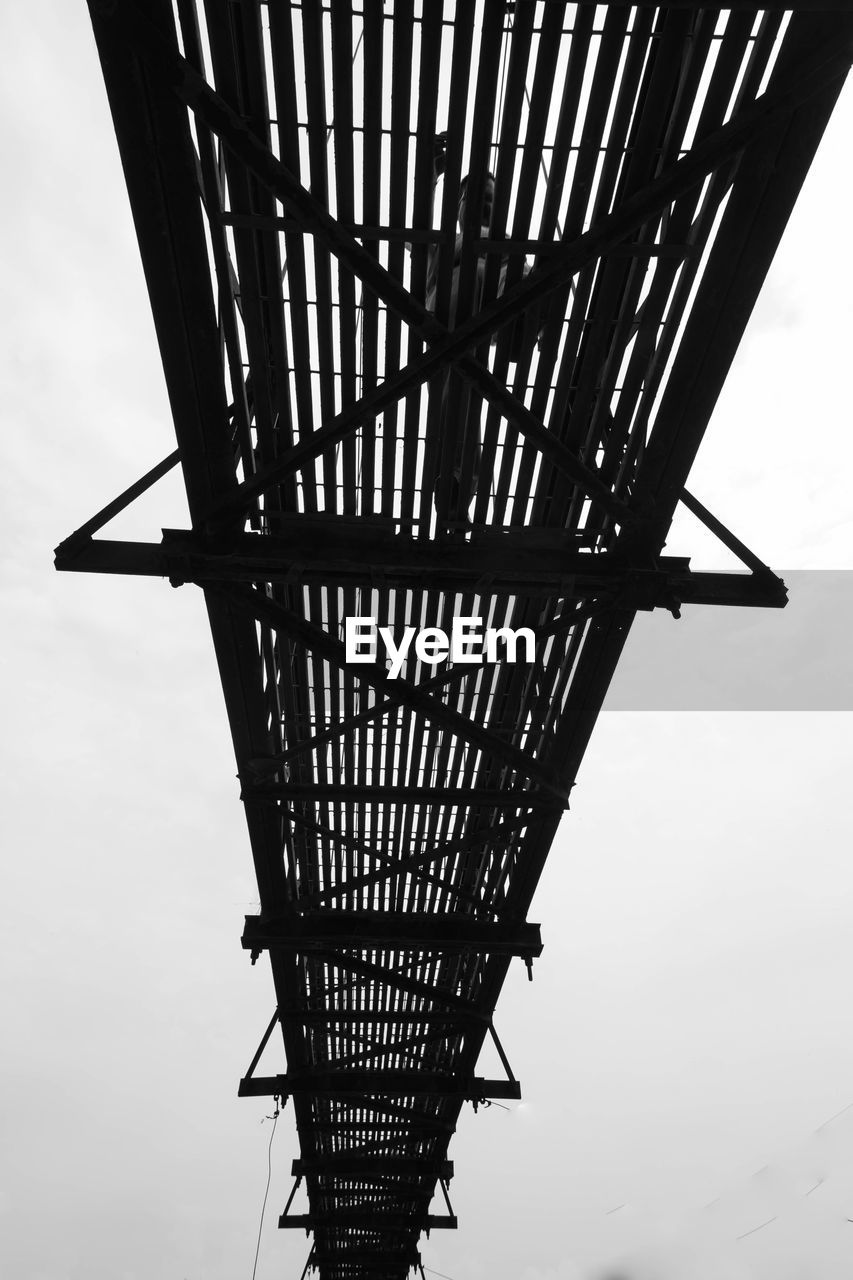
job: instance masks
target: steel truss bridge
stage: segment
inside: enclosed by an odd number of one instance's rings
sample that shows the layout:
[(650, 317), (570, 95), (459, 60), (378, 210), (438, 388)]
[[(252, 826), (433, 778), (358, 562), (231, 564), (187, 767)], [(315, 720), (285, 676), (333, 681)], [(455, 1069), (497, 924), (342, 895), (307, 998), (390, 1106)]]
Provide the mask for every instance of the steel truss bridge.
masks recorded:
[[(55, 556), (60, 570), (155, 575), (203, 589), (236, 754), (261, 906), (245, 923), (243, 947), (270, 960), (276, 1008), (239, 1093), (292, 1099), (301, 1151), (292, 1174), (307, 1189), (308, 1213), (284, 1211), (279, 1225), (314, 1232), (308, 1263), (326, 1280), (404, 1276), (419, 1264), (419, 1234), (456, 1225), (449, 1198), (449, 1143), (464, 1103), (521, 1096), (492, 1017), (512, 957), (532, 963), (542, 939), (526, 913), (635, 612), (692, 603), (783, 606), (784, 584), (685, 489), (688, 473), (765, 275), (853, 56), (853, 20), (848, 3), (698, 5), (451, 0), (270, 3), (253, 0), (89, 0), (150, 296), (177, 436), (177, 450), (65, 541)], [(455, 616), (534, 633), (535, 662), (513, 661), (506, 640), (490, 662), (426, 662), (410, 649), (395, 679), (382, 659), (347, 662), (345, 619), (371, 616), (382, 626), (450, 629)], [(147, 544), (96, 537), (107, 522), (179, 462), (193, 523)], [(700, 573), (661, 552), (678, 503), (686, 505), (743, 561), (748, 573)], [(278, 1030), (284, 1043), (279, 1075), (257, 1074), (261, 1053)], [(506, 1078), (476, 1076), (485, 1039), (494, 1038)]]

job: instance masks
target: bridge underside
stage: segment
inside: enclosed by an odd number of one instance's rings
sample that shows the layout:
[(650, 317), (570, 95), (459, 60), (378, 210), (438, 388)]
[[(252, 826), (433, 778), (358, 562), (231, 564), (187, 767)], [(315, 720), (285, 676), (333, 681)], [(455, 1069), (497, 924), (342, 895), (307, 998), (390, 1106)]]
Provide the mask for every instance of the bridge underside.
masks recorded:
[[(276, 1011), (239, 1090), (292, 1098), (309, 1212), (282, 1215), (281, 1225), (314, 1231), (311, 1261), (325, 1280), (407, 1274), (422, 1230), (453, 1225), (448, 1145), (464, 1102), (520, 1095), (491, 1018), (512, 957), (532, 963), (542, 944), (526, 913), (636, 610), (693, 603), (782, 606), (784, 585), (685, 489), (690, 467), (780, 237), (851, 60), (853, 21), (840, 2), (827, 11), (606, 4), (439, 2), (265, 4), (255, 0), (109, 2), (90, 5), (160, 343), (177, 436), (177, 451), (56, 549), (61, 570), (160, 575), (204, 590), (238, 766), (262, 910), (245, 924), (244, 948), (271, 960)], [(395, 679), (382, 659), (347, 662), (346, 618), (374, 617), (381, 626), (451, 629), (455, 616), (534, 634), (535, 662), (513, 661), (504, 641), (486, 662), (426, 662), (410, 649)], [(193, 526), (144, 545), (95, 537), (110, 518), (179, 461)], [(746, 565), (744, 574), (700, 574), (661, 552), (678, 502), (686, 503)], [(507, 1077), (488, 1081), (475, 1074), (481, 1046), (493, 1036)], [(284, 1050), (278, 1075), (257, 1074), (261, 1052), (278, 1031)]]

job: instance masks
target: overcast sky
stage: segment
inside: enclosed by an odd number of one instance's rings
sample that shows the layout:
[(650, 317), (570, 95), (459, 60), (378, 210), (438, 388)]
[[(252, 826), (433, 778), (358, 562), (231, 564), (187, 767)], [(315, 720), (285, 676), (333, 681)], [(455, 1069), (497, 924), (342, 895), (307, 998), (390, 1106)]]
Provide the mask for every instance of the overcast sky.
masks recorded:
[[(159, 361), (105, 95), (83, 3), (6, 7), (3, 44), (3, 372), (3, 839), (2, 1090), (0, 1271), (19, 1280), (249, 1280), (265, 1180), (269, 1106), (235, 1092), (274, 1005), (268, 967), (251, 968), (239, 944), (243, 916), (258, 904), (228, 731), (200, 592), (159, 582), (55, 574), (51, 548), (175, 445)], [(521, 965), (509, 980), (496, 1022), (525, 1094), (521, 1106), (467, 1113), (452, 1146), (459, 1233), (435, 1233), (422, 1249), (425, 1266), (454, 1280), (588, 1280), (622, 1255), (624, 1275), (665, 1280), (823, 1280), (849, 1273), (853, 1250), (853, 1056), (850, 986), (853, 959), (849, 712), (611, 712), (601, 717), (533, 910), (547, 945), (531, 986)], [(692, 476), (691, 489), (776, 569), (853, 569), (849, 379), (851, 312), (850, 166), (853, 96), (847, 92), (826, 137)], [(276, 1231), (297, 1149), (288, 1112), (279, 1122), (259, 1277), (299, 1276), (310, 1245), (303, 1235)], [(152, 539), (187, 520), (179, 484), (171, 476), (109, 532)], [(726, 562), (688, 519), (667, 547), (703, 567)]]

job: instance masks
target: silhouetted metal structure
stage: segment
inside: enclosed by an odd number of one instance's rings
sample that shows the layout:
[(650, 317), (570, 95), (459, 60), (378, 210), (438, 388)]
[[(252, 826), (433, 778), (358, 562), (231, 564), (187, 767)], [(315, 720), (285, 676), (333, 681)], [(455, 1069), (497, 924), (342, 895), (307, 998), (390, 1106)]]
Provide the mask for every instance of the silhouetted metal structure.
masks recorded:
[[(784, 585), (684, 490), (689, 469), (782, 231), (852, 58), (849, 4), (706, 8), (682, 0), (666, 5), (393, 1), (273, 3), (241, 0), (91, 0), (90, 5), (156, 323), (179, 449), (57, 549), (59, 569), (163, 575), (204, 589), (238, 764), (262, 911), (245, 922), (244, 948), (270, 954), (277, 1009), (239, 1091), (293, 1099), (301, 1151), (292, 1171), (306, 1186), (311, 1211), (279, 1220), (315, 1233), (309, 1262), (328, 1280), (407, 1273), (422, 1230), (456, 1225), (447, 1195), (449, 1141), (464, 1101), (521, 1096), (501, 1044), (506, 1079), (478, 1079), (475, 1068), (511, 958), (538, 956), (542, 942), (526, 912), (635, 611), (695, 602), (782, 606)], [(536, 634), (536, 662), (424, 663), (410, 651), (396, 680), (381, 661), (346, 663), (344, 619), (371, 615), (383, 625), (445, 628), (459, 615)], [(193, 526), (149, 545), (95, 539), (98, 529), (180, 459)], [(686, 503), (744, 562), (751, 574), (703, 574), (660, 554), (678, 501)], [(261, 1051), (280, 1026), (287, 1068), (272, 1077), (255, 1074)], [(440, 1186), (448, 1213), (428, 1212)]]

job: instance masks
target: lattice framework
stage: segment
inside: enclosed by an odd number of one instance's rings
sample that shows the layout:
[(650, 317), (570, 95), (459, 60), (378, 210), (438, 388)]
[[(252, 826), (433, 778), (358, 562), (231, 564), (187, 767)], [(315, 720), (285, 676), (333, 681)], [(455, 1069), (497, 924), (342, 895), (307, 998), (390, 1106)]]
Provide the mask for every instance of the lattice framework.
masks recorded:
[[(277, 1007), (240, 1092), (292, 1098), (301, 1150), (292, 1172), (308, 1189), (309, 1213), (283, 1213), (280, 1224), (315, 1232), (310, 1261), (326, 1280), (404, 1274), (417, 1262), (420, 1231), (456, 1225), (448, 1197), (448, 1145), (464, 1102), (521, 1095), (491, 1018), (512, 956), (532, 962), (542, 943), (526, 912), (636, 610), (696, 603), (782, 606), (785, 587), (685, 489), (690, 466), (786, 221), (852, 57), (849, 6), (733, 6), (446, 2), (260, 4), (257, 0), (95, 3), (90, 6), (142, 254), (175, 422), (178, 450), (59, 547), (60, 569), (160, 575), (204, 589), (238, 765), (262, 910), (246, 920), (243, 947), (270, 956)], [(391, 625), (447, 628), (459, 614), (535, 633), (537, 662), (429, 665), (409, 655), (398, 680), (382, 664), (345, 662), (344, 619), (365, 614)], [(164, 531), (160, 544), (124, 543), (94, 537), (109, 519), (180, 460), (193, 528)], [(700, 574), (661, 551), (680, 500), (743, 560), (750, 574)], [(479, 1051), (491, 1035), (507, 1072), (505, 1081), (477, 1077)], [(278, 1026), (287, 1067), (273, 1077), (255, 1071)], [(488, 228), (477, 218), (492, 170), (495, 190)], [(457, 229), (458, 187), (467, 173), (466, 215)], [(448, 1213), (429, 1213), (437, 1187)]]

